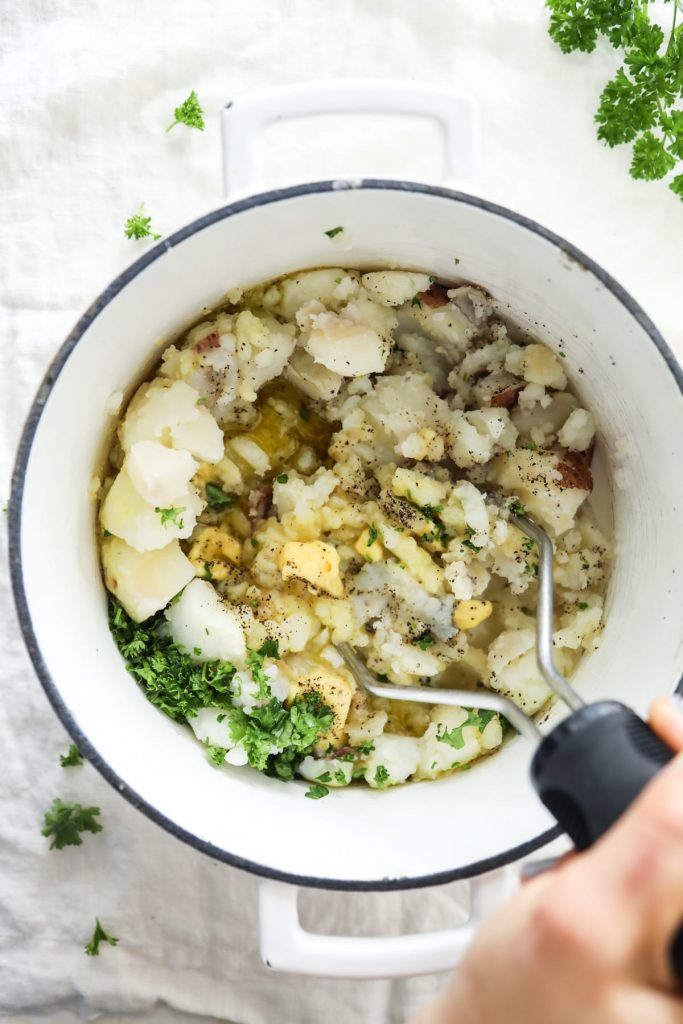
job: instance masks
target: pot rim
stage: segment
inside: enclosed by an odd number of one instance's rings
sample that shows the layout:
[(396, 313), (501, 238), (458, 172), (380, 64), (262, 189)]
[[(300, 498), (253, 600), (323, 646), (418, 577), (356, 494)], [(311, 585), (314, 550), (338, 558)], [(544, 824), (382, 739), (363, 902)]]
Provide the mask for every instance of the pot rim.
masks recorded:
[(350, 181), (328, 180), (267, 191), (235, 201), (204, 214), (159, 243), (119, 274), (88, 308), (72, 329), (48, 367), (34, 399), (21, 435), (12, 477), (9, 510), (9, 554), (12, 588), (22, 635), (36, 674), (56, 714), (80, 750), (106, 781), (134, 807), (170, 834), (212, 858), (261, 877), (311, 888), (347, 891), (393, 891), (434, 886), (465, 879), (496, 869), (528, 855), (561, 835), (560, 827), (556, 826), (530, 840), (490, 857), (462, 867), (421, 876), (371, 880), (330, 879), (299, 875), (274, 869), (232, 854), (180, 827), (126, 784), (92, 745), (73, 718), (43, 658), (33, 627), (24, 584), (21, 551), (21, 515), (25, 478), (31, 450), (44, 408), (66, 362), (91, 324), (120, 291), (149, 265), (177, 244), (214, 223), (249, 209), (308, 194), (357, 189), (399, 191), (426, 194), (473, 206), (513, 222), (560, 248), (572, 260), (591, 272), (634, 317), (660, 353), (683, 395), (683, 371), (658, 329), (633, 297), (598, 264), (569, 242), (532, 219), (485, 199), (450, 189), (413, 182), (378, 179), (362, 179)]

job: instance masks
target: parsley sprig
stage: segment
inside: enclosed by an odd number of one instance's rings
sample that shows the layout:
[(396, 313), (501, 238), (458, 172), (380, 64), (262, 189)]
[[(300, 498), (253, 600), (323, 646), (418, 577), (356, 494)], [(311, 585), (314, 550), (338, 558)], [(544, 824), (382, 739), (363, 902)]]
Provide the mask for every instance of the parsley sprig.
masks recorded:
[(79, 766), (83, 764), (83, 757), (75, 744), (71, 743), (66, 755), (60, 755), (60, 763), (61, 767), (66, 767)]
[(442, 742), (446, 743), (457, 750), (461, 750), (465, 744), (465, 740), (463, 734), (463, 729), (467, 726), (473, 726), (482, 731), (491, 720), (496, 716), (497, 712), (485, 709), (469, 709), (467, 713), (467, 717), (461, 725), (450, 730), (441, 727), (437, 734), (437, 739)]
[(162, 525), (166, 526), (170, 523), (176, 526), (181, 530), (184, 526), (183, 520), (180, 517), (182, 513), (186, 511), (186, 507), (177, 507), (172, 506), (165, 508), (155, 507), (155, 512), (160, 515)]
[[(604, 35), (615, 49), (623, 50), (623, 63), (614, 76), (604, 87), (595, 116), (598, 137), (610, 147), (633, 143), (630, 176), (642, 180), (663, 179), (683, 165), (683, 110), (680, 105), (683, 88), (683, 24), (676, 24), (683, 9), (683, 0), (670, 0), (672, 13), (668, 35), (649, 17), (649, 0), (545, 0), (550, 12), (549, 34), (565, 54), (575, 50), (592, 53), (600, 35)], [(669, 180), (668, 187), (683, 200), (683, 173), (677, 173)]]
[(151, 216), (144, 215), (144, 203), (141, 203), (139, 211), (127, 219), (124, 228), (125, 238), (138, 240), (147, 237), (152, 237), (155, 241), (163, 236), (152, 231), (151, 222)]
[(91, 956), (98, 956), (100, 943), (105, 942), (112, 946), (116, 946), (119, 940), (112, 935), (108, 934), (102, 926), (98, 918), (96, 918), (96, 925), (91, 939), (84, 948), (86, 955)]
[(80, 833), (87, 831), (93, 833), (102, 832), (102, 826), (96, 819), (101, 814), (99, 807), (83, 807), (78, 803), (71, 805), (65, 803), (59, 798), (55, 798), (50, 809), (45, 814), (42, 835), (51, 838), (50, 849), (60, 849), (69, 845), (78, 846), (82, 844)]
[(206, 128), (202, 109), (195, 90), (192, 90), (190, 94), (179, 107), (175, 108), (174, 113), (174, 120), (165, 131), (169, 132), (178, 124), (184, 124), (189, 127), (202, 131)]

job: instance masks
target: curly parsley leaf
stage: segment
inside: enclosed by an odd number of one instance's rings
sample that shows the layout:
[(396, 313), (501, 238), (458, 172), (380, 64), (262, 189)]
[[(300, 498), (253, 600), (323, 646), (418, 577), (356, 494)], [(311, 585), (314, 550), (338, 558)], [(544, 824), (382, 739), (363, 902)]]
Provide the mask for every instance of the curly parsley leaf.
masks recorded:
[(201, 707), (230, 707), (231, 685), (235, 670), (230, 663), (217, 660), (197, 663), (161, 629), (164, 619), (161, 612), (142, 623), (135, 623), (115, 598), (110, 597), (109, 624), (116, 645), (127, 662), (128, 670), (144, 688), (149, 701), (172, 718), (179, 720), (194, 716)]
[(205, 487), (205, 496), (208, 508), (213, 511), (219, 511), (233, 507), (235, 500), (233, 496), (224, 492), (217, 484), (211, 483), (207, 483)]
[(442, 728), (437, 732), (437, 739), (451, 746), (457, 750), (461, 750), (465, 744), (465, 740), (463, 734), (463, 729), (467, 726), (473, 726), (482, 731), (491, 720), (496, 716), (497, 712), (490, 710), (485, 710), (469, 709), (467, 713), (467, 717), (461, 725), (450, 730)]
[(184, 523), (180, 516), (186, 509), (186, 507), (175, 507), (171, 506), (166, 508), (155, 507), (155, 512), (159, 514), (161, 518), (161, 524), (165, 526), (170, 523), (182, 530)]
[(71, 805), (65, 803), (59, 798), (55, 798), (50, 809), (44, 815), (44, 826), (40, 833), (44, 836), (51, 838), (50, 849), (60, 849), (69, 845), (78, 846), (82, 844), (80, 833), (87, 831), (93, 833), (102, 832), (102, 826), (96, 819), (101, 813), (98, 807), (83, 807), (78, 803)]
[(84, 948), (86, 955), (93, 956), (98, 956), (100, 943), (105, 942), (112, 946), (117, 946), (119, 939), (107, 933), (101, 924), (99, 918), (96, 918), (96, 924), (93, 935), (90, 941)]
[(139, 212), (129, 217), (124, 226), (124, 233), (126, 238), (139, 240), (148, 237), (152, 237), (155, 241), (163, 236), (152, 231), (151, 224), (151, 217), (144, 214), (144, 204), (140, 204)]
[(383, 788), (390, 780), (390, 776), (388, 771), (384, 765), (377, 765), (374, 777), (375, 785), (379, 788)]
[(76, 745), (72, 743), (69, 747), (68, 751), (66, 755), (60, 755), (60, 766), (65, 767), (78, 766), (83, 764), (83, 758)]
[(205, 127), (204, 114), (195, 90), (192, 90), (190, 94), (179, 107), (175, 108), (174, 113), (174, 120), (165, 131), (168, 132), (178, 124), (184, 124), (189, 127), (202, 131)]
[[(683, 37), (676, 19), (683, 8), (682, 0), (671, 0), (672, 20), (668, 35), (649, 17), (648, 4), (638, 0), (545, 0), (550, 12), (549, 33), (564, 53), (594, 51), (599, 35), (604, 35), (615, 49), (623, 52), (623, 64), (603, 89), (595, 116), (598, 138), (610, 146), (634, 143), (629, 174), (636, 180), (658, 180), (667, 177), (683, 160), (683, 111), (679, 106), (683, 88)], [(683, 175), (678, 174), (669, 179), (668, 188), (683, 199)]]
[(329, 794), (329, 790), (326, 786), (315, 783), (309, 787), (305, 794), (307, 798), (315, 800), (321, 799)]

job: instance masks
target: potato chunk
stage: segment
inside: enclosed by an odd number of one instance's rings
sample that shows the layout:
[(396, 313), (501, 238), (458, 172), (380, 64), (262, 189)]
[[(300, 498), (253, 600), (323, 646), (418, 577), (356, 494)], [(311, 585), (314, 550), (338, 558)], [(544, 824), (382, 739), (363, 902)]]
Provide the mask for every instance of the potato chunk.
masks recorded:
[(238, 667), (243, 666), (246, 658), (246, 644), (243, 630), (237, 615), (230, 606), (223, 601), (210, 583), (194, 578), (183, 591), (178, 601), (170, 606), (165, 614), (174, 641), (184, 646), (191, 657), (198, 661), (218, 659), (230, 662)]
[(305, 348), (314, 360), (333, 372), (345, 377), (356, 377), (383, 371), (389, 352), (389, 346), (372, 327), (336, 313), (326, 311), (311, 315), (312, 328)]
[(137, 622), (143, 621), (164, 607), (194, 576), (194, 567), (182, 551), (178, 542), (174, 540), (164, 548), (142, 553), (129, 546), (121, 538), (106, 538), (102, 545), (102, 557), (106, 586), (118, 599), (132, 619)]
[(188, 451), (169, 448), (155, 441), (139, 441), (132, 446), (126, 460), (126, 467), (132, 484), (144, 500), (152, 505), (167, 507), (173, 504), (176, 497), (186, 491), (190, 480), (197, 470), (198, 464)]
[(209, 411), (202, 405), (199, 393), (183, 381), (169, 381), (158, 378), (142, 385), (131, 401), (119, 433), (120, 440), (124, 451), (128, 452), (137, 441), (155, 440), (179, 449), (185, 449), (198, 459), (213, 463), (220, 461), (224, 456), (223, 435), (221, 429)]
[(165, 547), (171, 540), (189, 538), (194, 528), (197, 517), (205, 505), (193, 487), (178, 495), (166, 506), (155, 506), (145, 501), (134, 486), (124, 464), (111, 487), (102, 505), (100, 519), (103, 529), (124, 540), (132, 547), (142, 552)]

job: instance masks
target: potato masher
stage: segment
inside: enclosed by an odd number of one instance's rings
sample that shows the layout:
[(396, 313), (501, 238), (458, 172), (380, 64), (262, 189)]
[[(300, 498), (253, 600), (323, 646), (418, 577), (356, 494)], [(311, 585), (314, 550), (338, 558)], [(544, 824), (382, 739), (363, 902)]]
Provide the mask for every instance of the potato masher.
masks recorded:
[[(431, 686), (402, 686), (378, 681), (349, 644), (343, 643), (336, 646), (358, 684), (373, 695), (387, 699), (495, 710), (504, 716), (516, 730), (537, 745), (530, 766), (531, 781), (542, 802), (581, 851), (591, 845), (619, 818), (650, 780), (673, 758), (673, 753), (632, 709), (614, 700), (586, 703), (556, 668), (553, 653), (553, 544), (547, 533), (528, 517), (511, 513), (508, 520), (538, 545), (538, 596), (536, 620), (536, 654), (540, 673), (554, 694), (565, 702), (571, 713), (546, 735), (510, 698), (485, 690), (465, 690)], [(683, 983), (683, 927), (672, 941), (671, 958), (675, 975)]]

